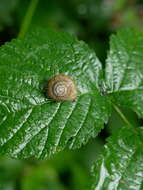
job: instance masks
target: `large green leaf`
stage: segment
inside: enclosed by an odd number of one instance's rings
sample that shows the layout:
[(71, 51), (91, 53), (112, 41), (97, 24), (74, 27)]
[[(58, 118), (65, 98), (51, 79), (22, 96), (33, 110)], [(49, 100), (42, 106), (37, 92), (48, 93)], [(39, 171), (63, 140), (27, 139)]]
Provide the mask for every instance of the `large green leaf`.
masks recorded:
[(131, 29), (122, 29), (115, 35), (111, 36), (110, 46), (110, 50), (108, 55), (106, 68), (105, 72), (106, 92), (112, 94), (113, 98), (117, 105), (118, 104), (123, 105), (133, 110), (141, 117), (143, 117), (143, 33), (141, 33), (135, 30)]
[[(23, 158), (33, 156), (40, 158), (44, 158), (63, 149), (67, 145), (71, 148), (76, 148), (87, 142), (89, 138), (97, 135), (103, 126), (104, 122), (107, 122), (110, 111), (110, 105), (106, 97), (102, 96), (100, 93), (100, 87), (102, 79), (102, 70), (101, 65), (93, 51), (89, 49), (86, 44), (65, 33), (61, 33), (40, 29), (34, 31), (22, 40), (16, 39), (0, 48), (0, 154), (6, 154), (14, 157)], [(53, 76), (62, 73), (67, 74), (73, 78), (77, 86), (78, 94), (77, 100), (74, 102), (54, 102), (46, 97), (43, 89), (48, 80)]]
[(104, 152), (100, 157), (95, 163), (93, 170), (93, 184), (91, 189), (98, 190), (141, 190), (143, 187), (143, 148), (142, 150), (143, 144), (143, 128), (139, 128), (137, 129), (128, 127), (124, 127), (117, 134), (112, 137), (108, 139), (108, 143), (105, 146)]

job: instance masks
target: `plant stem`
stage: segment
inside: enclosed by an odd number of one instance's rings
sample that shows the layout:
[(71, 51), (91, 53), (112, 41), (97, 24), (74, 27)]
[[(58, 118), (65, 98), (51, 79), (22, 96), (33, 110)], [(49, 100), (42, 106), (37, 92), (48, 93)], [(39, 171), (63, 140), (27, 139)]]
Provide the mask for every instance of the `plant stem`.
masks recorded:
[(23, 38), (25, 35), (28, 29), (30, 24), (35, 11), (38, 3), (38, 0), (31, 0), (29, 5), (25, 16), (22, 23), (19, 34), (18, 33), (18, 38)]
[(113, 106), (116, 111), (120, 116), (125, 123), (130, 126), (132, 126), (132, 125), (128, 120), (126, 117), (119, 108), (120, 107), (117, 107), (114, 103)]

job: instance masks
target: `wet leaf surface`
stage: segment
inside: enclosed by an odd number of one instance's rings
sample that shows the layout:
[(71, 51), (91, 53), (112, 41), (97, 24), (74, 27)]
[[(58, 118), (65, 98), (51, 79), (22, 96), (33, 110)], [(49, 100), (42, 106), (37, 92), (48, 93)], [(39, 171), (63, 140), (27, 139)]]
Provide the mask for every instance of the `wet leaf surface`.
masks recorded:
[[(56, 152), (63, 150), (67, 146), (70, 148), (76, 148), (87, 142), (89, 138), (97, 136), (104, 124), (108, 119), (110, 111), (110, 104), (106, 97), (102, 96), (100, 92), (100, 87), (102, 79), (102, 70), (101, 65), (93, 51), (89, 49), (86, 44), (65, 33), (60, 33), (48, 30), (39, 29), (28, 35), (25, 39), (21, 40), (17, 39), (1, 47), (0, 56), (0, 107), (1, 111), (0, 118), (0, 153), (9, 155), (13, 157), (24, 158), (34, 156), (37, 158), (45, 158)], [(65, 74), (71, 76), (75, 81), (77, 87), (78, 95), (75, 102), (70, 101), (64, 102), (56, 102), (49, 99), (45, 94), (45, 86), (50, 78), (58, 74)]]

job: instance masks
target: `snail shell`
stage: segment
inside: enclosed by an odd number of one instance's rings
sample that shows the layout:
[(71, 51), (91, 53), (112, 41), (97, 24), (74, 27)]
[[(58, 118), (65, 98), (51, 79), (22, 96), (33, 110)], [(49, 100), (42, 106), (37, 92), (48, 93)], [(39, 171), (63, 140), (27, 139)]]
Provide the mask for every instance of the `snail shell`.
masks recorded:
[(56, 101), (72, 101), (76, 99), (77, 92), (76, 91), (76, 86), (72, 78), (68, 76), (63, 74), (58, 74), (60, 75), (57, 75), (50, 79), (48, 83), (48, 97)]

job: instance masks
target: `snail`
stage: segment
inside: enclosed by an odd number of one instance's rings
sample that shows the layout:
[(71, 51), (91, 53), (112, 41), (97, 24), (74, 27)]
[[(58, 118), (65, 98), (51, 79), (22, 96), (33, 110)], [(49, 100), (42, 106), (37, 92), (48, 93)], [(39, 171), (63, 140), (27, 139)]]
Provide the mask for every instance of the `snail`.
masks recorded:
[(75, 83), (73, 79), (69, 76), (64, 74), (61, 74), (57, 75), (50, 79), (48, 83), (47, 93), (48, 97), (56, 101), (72, 101), (76, 99), (77, 92)]

